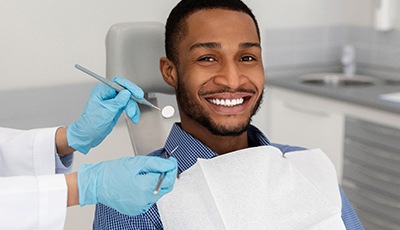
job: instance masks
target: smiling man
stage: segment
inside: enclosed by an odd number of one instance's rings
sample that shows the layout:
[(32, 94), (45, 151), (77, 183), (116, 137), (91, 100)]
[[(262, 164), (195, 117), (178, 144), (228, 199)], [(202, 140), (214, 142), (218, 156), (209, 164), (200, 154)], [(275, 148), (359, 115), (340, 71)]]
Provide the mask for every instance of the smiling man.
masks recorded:
[[(208, 159), (234, 151), (259, 146), (266, 146), (271, 145), (278, 148), (284, 153), (303, 149), (297, 147), (275, 144), (271, 144), (267, 138), (255, 127), (250, 125), (251, 119), (258, 109), (262, 100), (264, 88), (264, 70), (262, 60), (259, 28), (256, 20), (250, 9), (241, 0), (182, 0), (171, 12), (167, 20), (165, 38), (166, 57), (160, 58), (160, 70), (166, 83), (175, 88), (181, 121), (173, 126), (164, 148), (149, 154), (158, 157), (163, 157), (179, 146), (172, 154), (178, 161), (178, 170), (180, 174), (195, 164), (198, 158)], [(133, 217), (128, 217), (104, 205), (98, 204), (95, 215), (94, 229), (164, 229), (155, 203), (146, 213)], [(347, 229), (363, 229), (349, 202), (341, 190), (342, 204), (342, 219)]]
[(214, 9), (197, 11), (188, 16), (186, 20), (181, 21), (181, 25), (174, 27), (181, 28), (181, 33), (175, 40), (170, 49), (167, 48), (167, 58), (161, 58), (161, 71), (166, 82), (176, 89), (177, 98), (181, 120), (181, 128), (199, 140), (218, 154), (221, 154), (248, 147), (247, 131), (251, 118), (259, 107), (264, 87), (264, 72), (262, 62), (260, 40), (257, 27), (250, 16), (246, 13), (216, 8)]

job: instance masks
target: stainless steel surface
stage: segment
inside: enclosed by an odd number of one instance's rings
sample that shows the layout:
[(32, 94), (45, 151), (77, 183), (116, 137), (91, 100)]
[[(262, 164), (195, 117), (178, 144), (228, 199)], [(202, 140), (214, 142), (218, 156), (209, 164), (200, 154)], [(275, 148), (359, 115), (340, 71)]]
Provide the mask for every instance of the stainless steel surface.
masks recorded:
[(332, 86), (339, 87), (351, 87), (370, 86), (374, 85), (376, 83), (376, 79), (370, 76), (358, 75), (347, 75), (335, 73), (320, 73), (316, 74), (310, 74), (302, 75), (300, 76), (301, 82), (305, 84), (320, 85)]

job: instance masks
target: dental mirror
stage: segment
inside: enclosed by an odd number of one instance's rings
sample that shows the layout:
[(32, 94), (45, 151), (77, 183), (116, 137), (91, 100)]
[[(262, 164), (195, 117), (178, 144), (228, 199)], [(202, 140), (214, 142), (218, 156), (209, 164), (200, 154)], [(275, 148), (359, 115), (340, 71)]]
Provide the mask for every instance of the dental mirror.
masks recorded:
[(168, 105), (164, 107), (161, 111), (161, 113), (163, 117), (168, 119), (169, 118), (173, 117), (175, 113), (175, 109), (172, 106)]

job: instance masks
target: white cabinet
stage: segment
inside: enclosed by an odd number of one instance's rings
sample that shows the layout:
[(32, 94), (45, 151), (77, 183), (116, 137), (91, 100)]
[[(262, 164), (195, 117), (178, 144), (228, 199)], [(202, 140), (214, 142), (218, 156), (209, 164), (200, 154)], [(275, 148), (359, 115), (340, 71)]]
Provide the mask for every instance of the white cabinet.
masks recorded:
[(342, 161), (344, 126), (344, 118), (343, 114), (339, 113), (329, 106), (325, 100), (317, 97), (308, 95), (281, 90), (270, 87), (267, 92), (265, 104), (267, 110), (268, 122), (267, 128), (269, 137), (272, 142), (299, 146), (309, 148), (319, 148), (325, 152), (335, 166), (339, 180), (341, 179), (342, 171)]

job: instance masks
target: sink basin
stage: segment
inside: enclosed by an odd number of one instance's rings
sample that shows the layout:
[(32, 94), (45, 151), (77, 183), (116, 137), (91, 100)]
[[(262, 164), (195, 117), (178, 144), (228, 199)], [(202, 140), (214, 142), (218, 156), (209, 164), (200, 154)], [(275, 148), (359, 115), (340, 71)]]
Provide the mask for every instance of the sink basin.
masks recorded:
[(310, 74), (302, 75), (300, 76), (301, 82), (305, 84), (318, 85), (332, 86), (345, 87), (370, 86), (375, 85), (376, 79), (370, 76), (358, 75), (346, 75), (338, 73), (320, 73), (318, 74)]

